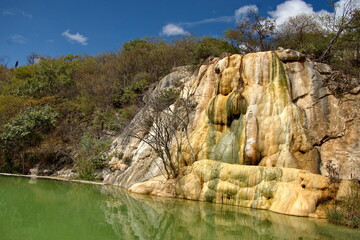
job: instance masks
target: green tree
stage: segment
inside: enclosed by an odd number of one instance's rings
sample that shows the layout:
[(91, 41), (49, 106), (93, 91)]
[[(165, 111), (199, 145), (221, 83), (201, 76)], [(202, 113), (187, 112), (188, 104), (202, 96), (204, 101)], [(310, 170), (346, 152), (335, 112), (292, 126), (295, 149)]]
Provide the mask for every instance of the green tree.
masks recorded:
[(22, 170), (25, 174), (25, 165), (24, 152), (27, 147), (34, 147), (44, 138), (44, 134), (46, 133), (54, 127), (56, 123), (58, 115), (50, 106), (44, 105), (46, 106), (37, 106), (29, 107), (25, 109), (21, 112), (8, 123), (3, 126), (3, 130), (0, 135), (0, 148), (3, 158), (7, 159), (9, 164), (13, 164), (17, 159), (22, 165)]
[(68, 55), (58, 59), (50, 58), (43, 58), (35, 65), (24, 66), (16, 69), (15, 73), (10, 84), (6, 89), (10, 93), (21, 96), (28, 96), (36, 98), (40, 98), (46, 96), (50, 96), (55, 94), (66, 95), (68, 90), (76, 84), (73, 78), (73, 72), (79, 62), (78, 60), (78, 56)]
[(110, 144), (110, 140), (101, 140), (95, 139), (88, 134), (84, 134), (80, 141), (80, 148), (79, 153), (75, 161), (76, 165), (76, 169), (80, 177), (78, 178), (91, 181), (96, 180), (96, 175), (95, 173), (97, 169), (101, 169), (105, 166), (106, 156), (104, 153), (108, 150)]
[(232, 54), (237, 53), (237, 49), (235, 48), (227, 42), (225, 41), (209, 37), (206, 37), (198, 42), (195, 47), (195, 60), (196, 62), (203, 61), (207, 58), (211, 56), (220, 57), (223, 53), (228, 53)]
[(164, 40), (155, 38), (157, 39), (137, 39), (124, 44), (121, 52), (119, 52), (119, 59), (120, 71), (121, 77), (125, 85), (132, 81), (132, 79), (137, 73), (142, 72), (146, 72), (150, 74), (157, 79), (167, 74), (172, 67), (171, 61), (169, 61), (171, 56), (170, 51), (170, 47)]

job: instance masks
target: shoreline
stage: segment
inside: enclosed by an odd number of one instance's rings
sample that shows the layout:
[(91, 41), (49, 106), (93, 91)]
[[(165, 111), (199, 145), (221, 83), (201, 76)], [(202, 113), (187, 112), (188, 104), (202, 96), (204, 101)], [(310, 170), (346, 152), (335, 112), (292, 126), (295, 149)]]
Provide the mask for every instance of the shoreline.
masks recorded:
[(0, 176), (4, 176), (21, 177), (31, 178), (44, 179), (53, 180), (67, 182), (82, 183), (86, 184), (99, 185), (109, 185), (102, 182), (98, 182), (83, 180), (71, 179), (58, 177), (46, 176), (30, 175), (18, 174), (4, 173), (0, 173)]

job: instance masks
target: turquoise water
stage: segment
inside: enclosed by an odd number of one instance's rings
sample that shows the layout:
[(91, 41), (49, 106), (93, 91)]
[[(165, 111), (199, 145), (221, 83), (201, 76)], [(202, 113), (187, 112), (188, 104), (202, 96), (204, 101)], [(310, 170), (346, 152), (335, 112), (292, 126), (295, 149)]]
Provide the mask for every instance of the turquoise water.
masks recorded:
[(108, 186), (100, 186), (36, 179), (0, 176), (0, 240), (34, 240), (45, 239), (49, 240), (66, 239), (160, 239), (347, 239), (345, 240), (360, 239), (360, 231), (332, 225), (323, 220), (287, 216), (266, 211), (214, 204), (130, 194), (119, 188)]

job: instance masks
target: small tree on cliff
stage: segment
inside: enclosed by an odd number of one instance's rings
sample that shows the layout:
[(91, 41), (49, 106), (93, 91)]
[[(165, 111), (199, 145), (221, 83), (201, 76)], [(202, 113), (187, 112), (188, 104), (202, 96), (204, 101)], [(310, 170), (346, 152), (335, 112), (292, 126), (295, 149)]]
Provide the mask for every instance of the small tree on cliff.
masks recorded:
[(194, 105), (190, 98), (179, 98), (179, 91), (173, 88), (168, 88), (170, 89), (163, 90), (154, 97), (150, 97), (148, 100), (147, 112), (143, 115), (145, 116), (139, 123), (141, 126), (141, 131), (131, 136), (141, 140), (150, 146), (161, 160), (162, 166), (159, 167), (162, 173), (166, 178), (176, 178), (179, 172), (183, 145), (185, 142), (189, 146), (194, 162), (195, 160), (195, 155), (190, 143), (188, 132), (188, 127), (190, 120), (190, 113), (194, 110)]
[(236, 29), (225, 30), (225, 37), (234, 47), (239, 48), (241, 53), (246, 53), (271, 50), (272, 48), (272, 38), (275, 32), (275, 21), (267, 18), (261, 17), (256, 9), (251, 9), (246, 17), (242, 20), (237, 23)]
[(329, 21), (332, 22), (332, 27), (333, 35), (326, 49), (323, 53), (319, 59), (319, 61), (323, 61), (328, 60), (331, 56), (332, 51), (335, 45), (340, 38), (343, 33), (349, 32), (359, 29), (359, 25), (354, 23), (358, 23), (359, 19), (359, 8), (357, 8), (354, 0), (346, 0), (342, 8), (342, 12), (339, 12), (340, 6), (336, 5), (335, 1), (331, 1), (333, 5), (335, 11), (331, 19), (331, 15)]

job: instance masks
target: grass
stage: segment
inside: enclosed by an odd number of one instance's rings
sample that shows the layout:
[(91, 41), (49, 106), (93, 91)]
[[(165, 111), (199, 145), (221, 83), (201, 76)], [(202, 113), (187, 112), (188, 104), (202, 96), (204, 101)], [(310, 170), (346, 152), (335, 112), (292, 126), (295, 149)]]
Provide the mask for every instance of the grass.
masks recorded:
[(333, 223), (350, 227), (355, 228), (360, 228), (360, 183), (355, 181), (351, 183), (351, 187), (347, 195), (340, 200), (336, 201), (334, 207), (328, 208), (326, 213), (329, 221)]

